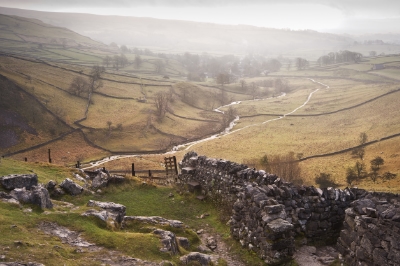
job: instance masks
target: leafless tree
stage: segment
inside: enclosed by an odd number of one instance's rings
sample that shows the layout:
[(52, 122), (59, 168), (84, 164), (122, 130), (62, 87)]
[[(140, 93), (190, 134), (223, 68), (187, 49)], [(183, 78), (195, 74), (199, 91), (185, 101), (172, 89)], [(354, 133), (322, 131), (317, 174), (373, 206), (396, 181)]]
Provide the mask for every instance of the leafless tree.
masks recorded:
[(107, 55), (103, 60), (103, 64), (106, 65), (107, 68), (112, 62), (112, 57), (111, 57)]
[(72, 93), (78, 96), (82, 95), (80, 94), (86, 92), (87, 92), (89, 88), (88, 87), (88, 82), (83, 78), (84, 77), (78, 76), (76, 77), (75, 77), (70, 85), (69, 90)]
[(246, 81), (243, 79), (242, 78), (239, 82), (241, 86), (242, 89), (245, 89), (246, 87)]
[(303, 58), (297, 57), (295, 60), (295, 64), (298, 70), (302, 70), (303, 69), (308, 68), (309, 64), (308, 60), (307, 60)]
[(216, 77), (215, 79), (217, 84), (221, 84), (219, 85), (224, 86), (224, 84), (229, 84), (230, 82), (230, 78), (228, 74), (224, 73), (219, 73)]
[(259, 90), (259, 89), (256, 83), (254, 82), (252, 82), (249, 87), (249, 93), (252, 95), (253, 99), (254, 100), (258, 94)]
[(163, 60), (159, 59), (157, 59), (157, 61), (156, 59), (154, 63), (155, 67), (155, 72), (159, 74), (163, 73), (165, 70), (165, 64)]
[(296, 183), (302, 183), (301, 174), (301, 169), (298, 162), (295, 157), (295, 153), (294, 152), (290, 152), (284, 155), (276, 155), (269, 157), (269, 164), (271, 169), (271, 173), (275, 174), (282, 178), (286, 181)]
[(89, 76), (90, 84), (90, 88), (91, 92), (95, 91), (101, 87), (103, 86), (103, 84), (101, 80), (101, 77), (105, 71), (105, 68), (102, 66), (96, 65), (94, 66), (93, 66)]
[(166, 112), (168, 111), (170, 98), (170, 94), (166, 92), (161, 92), (157, 93), (155, 98), (156, 116), (158, 117), (159, 121), (163, 121), (162, 120), (165, 116)]
[(112, 135), (111, 134), (111, 128), (112, 122), (111, 121), (107, 121), (108, 131), (108, 136)]
[(142, 59), (140, 55), (136, 55), (134, 61), (135, 68), (140, 68), (142, 64)]
[(229, 106), (228, 110), (224, 112), (224, 113), (221, 119), (221, 124), (223, 127), (224, 128), (228, 127), (231, 122), (236, 118), (237, 114), (236, 110), (231, 106)]

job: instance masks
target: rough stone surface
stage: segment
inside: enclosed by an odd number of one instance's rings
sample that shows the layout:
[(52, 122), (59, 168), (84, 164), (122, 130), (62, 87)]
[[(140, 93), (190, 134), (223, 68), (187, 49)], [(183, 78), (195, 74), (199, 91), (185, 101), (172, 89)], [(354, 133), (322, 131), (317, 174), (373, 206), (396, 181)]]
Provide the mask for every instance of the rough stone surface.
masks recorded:
[(13, 190), (10, 192), (10, 196), (16, 200), (22, 203), (29, 203), (40, 206), (43, 209), (48, 208), (52, 208), (53, 206), (52, 202), (51, 202), (48, 190), (41, 185), (37, 185), (39, 186), (35, 186), (31, 187), (31, 190), (27, 190), (24, 188), (17, 188)]
[(60, 185), (61, 188), (65, 190), (65, 191), (71, 195), (78, 195), (82, 193), (83, 191), (83, 187), (82, 187), (78, 184), (77, 184), (70, 179), (68, 178), (64, 179)]
[(190, 243), (188, 239), (189, 238), (183, 237), (176, 237), (177, 240), (179, 245), (184, 248), (187, 249), (190, 247)]
[(105, 173), (101, 171), (99, 171), (95, 178), (92, 181), (91, 187), (94, 189), (103, 188), (101, 187), (106, 187), (108, 183), (108, 175)]
[(8, 190), (12, 190), (16, 188), (25, 188), (29, 190), (32, 186), (36, 186), (38, 183), (38, 178), (36, 174), (10, 174), (12, 175), (8, 175), (0, 177), (0, 182), (3, 187)]
[(206, 254), (204, 254), (197, 252), (192, 252), (187, 255), (181, 257), (180, 260), (185, 265), (187, 265), (192, 262), (196, 262), (201, 263), (199, 264), (203, 266), (207, 266), (210, 264), (211, 260), (211, 256)]
[(89, 210), (82, 215), (87, 216), (91, 216), (89, 215), (95, 216), (103, 220), (104, 221), (108, 221), (110, 220), (114, 221), (115, 225), (119, 227), (121, 224), (123, 220), (126, 213), (126, 207), (123, 205), (111, 202), (103, 202), (91, 200), (87, 203), (87, 206), (92, 207), (98, 207), (104, 210), (100, 211), (92, 210)]
[(128, 226), (131, 221), (137, 221), (150, 224), (157, 225), (168, 225), (172, 227), (179, 228), (183, 227), (183, 222), (176, 220), (169, 220), (159, 216), (125, 216), (123, 219), (122, 223), (122, 227), (124, 227)]
[(40, 185), (32, 187), (31, 192), (31, 203), (37, 205), (39, 205), (42, 209), (47, 208), (51, 208), (54, 206), (53, 205), (50, 199), (49, 193), (47, 189)]
[[(296, 186), (283, 180), (275, 175), (249, 168), (243, 165), (232, 162), (199, 156), (194, 152), (188, 152), (179, 164), (181, 168), (191, 167), (190, 171), (185, 170), (178, 177), (178, 186), (186, 191), (191, 184), (198, 183), (203, 196), (225, 201), (226, 206), (232, 206), (232, 215), (229, 223), (232, 237), (238, 240), (242, 246), (254, 252), (267, 263), (279, 264), (286, 260), (291, 258), (295, 249), (294, 238), (297, 234), (313, 241), (322, 241), (328, 244), (333, 244), (337, 241), (338, 249), (350, 264), (356, 263), (368, 265), (379, 265), (383, 262), (388, 261), (389, 265), (395, 265), (396, 260), (400, 261), (400, 210), (399, 196), (386, 193), (371, 193), (364, 190), (355, 188), (337, 189), (331, 188), (323, 189), (305, 186)], [(331, 260), (328, 255), (326, 261)]]
[(153, 231), (153, 233), (159, 236), (161, 240), (161, 242), (163, 246), (159, 251), (171, 253), (169, 254), (174, 255), (175, 255), (179, 253), (179, 250), (176, 237), (175, 234), (169, 231), (164, 230), (160, 229), (157, 229)]

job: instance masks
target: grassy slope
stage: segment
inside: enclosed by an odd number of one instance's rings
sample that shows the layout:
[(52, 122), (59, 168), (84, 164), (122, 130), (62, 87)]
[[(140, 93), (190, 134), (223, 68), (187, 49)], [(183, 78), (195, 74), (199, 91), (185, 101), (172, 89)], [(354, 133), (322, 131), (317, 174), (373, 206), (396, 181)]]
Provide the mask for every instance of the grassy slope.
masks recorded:
[[(146, 225), (138, 224), (123, 230), (111, 230), (102, 222), (94, 218), (87, 218), (79, 215), (88, 209), (85, 205), (89, 199), (116, 202), (127, 206), (127, 215), (162, 216), (169, 219), (177, 219), (182, 221), (191, 228), (195, 230), (205, 228), (209, 232), (220, 233), (234, 251), (251, 265), (263, 265), (259, 259), (240, 248), (240, 244), (229, 237), (229, 228), (218, 217), (218, 211), (209, 202), (196, 200), (193, 195), (178, 195), (173, 188), (144, 185), (134, 179), (123, 185), (108, 187), (102, 194), (92, 195), (83, 195), (75, 197), (65, 196), (61, 199), (79, 207), (72, 210), (60, 201), (54, 201), (55, 205), (54, 209), (44, 212), (34, 207), (32, 212), (25, 212), (25, 208), (32, 207), (25, 204), (22, 209), (17, 206), (0, 202), (0, 229), (2, 233), (0, 240), (0, 248), (5, 251), (6, 261), (33, 261), (51, 265), (62, 263), (66, 265), (100, 265), (93, 260), (106, 252), (76, 252), (76, 248), (63, 243), (56, 237), (52, 237), (45, 234), (36, 227), (42, 221), (52, 221), (76, 231), (81, 232), (85, 240), (107, 248), (121, 252), (122, 254), (146, 260), (156, 261), (167, 260), (178, 262), (178, 256), (171, 256), (160, 251), (160, 242), (158, 238), (151, 234)], [(61, 182), (65, 177), (71, 177), (71, 170), (46, 164), (24, 163), (7, 159), (1, 161), (0, 176), (13, 173), (26, 173), (33, 172), (37, 173), (40, 182), (44, 183), (51, 179)], [(181, 229), (165, 228), (173, 231), (179, 236), (188, 237), (192, 246), (189, 251), (194, 251), (199, 244), (199, 240), (191, 229)], [(211, 215), (203, 220), (195, 217), (207, 212)], [(174, 198), (168, 198), (170, 193), (176, 194)], [(21, 241), (21, 245), (16, 245), (13, 241)]]

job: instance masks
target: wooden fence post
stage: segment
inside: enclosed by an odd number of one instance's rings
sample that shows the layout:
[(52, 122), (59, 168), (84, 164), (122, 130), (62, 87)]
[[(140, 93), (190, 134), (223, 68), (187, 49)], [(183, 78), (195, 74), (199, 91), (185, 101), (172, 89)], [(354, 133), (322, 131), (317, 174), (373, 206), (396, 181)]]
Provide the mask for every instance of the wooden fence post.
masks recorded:
[(52, 150), (48, 149), (48, 159), (49, 163), (52, 163), (51, 155), (51, 151)]
[(135, 175), (134, 162), (133, 164), (132, 162), (132, 176), (136, 176)]
[(173, 156), (173, 160), (175, 169), (175, 174), (178, 175), (178, 170), (177, 165), (176, 156)]
[(26, 158), (25, 156), (24, 161), (27, 162), (27, 157)]

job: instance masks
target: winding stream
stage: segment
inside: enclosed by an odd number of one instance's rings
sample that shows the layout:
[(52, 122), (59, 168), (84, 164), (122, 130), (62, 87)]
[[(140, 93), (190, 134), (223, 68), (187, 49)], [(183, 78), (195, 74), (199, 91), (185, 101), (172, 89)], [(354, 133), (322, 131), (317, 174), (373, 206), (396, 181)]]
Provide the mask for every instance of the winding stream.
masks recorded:
[[(235, 125), (236, 125), (240, 118), (239, 115), (234, 119), (225, 130), (219, 133), (203, 139), (179, 145), (173, 147), (172, 150), (163, 154), (148, 154), (151, 155), (169, 155), (174, 153), (180, 150), (188, 150), (194, 146), (198, 144), (206, 142), (214, 139), (232, 134), (248, 128), (268, 123), (285, 118), (286, 116), (294, 113), (308, 104), (313, 94), (320, 90), (322, 88), (318, 88), (311, 92), (304, 103), (296, 108), (290, 112), (276, 118), (267, 120), (259, 123), (255, 123), (235, 130), (232, 130)], [(119, 159), (136, 157), (139, 156), (146, 156), (144, 155), (133, 154), (131, 155), (116, 155), (110, 156), (94, 162), (90, 162), (89, 165), (81, 169), (86, 169), (99, 166), (107, 162)], [(213, 110), (216, 112), (225, 113), (219, 109), (230, 106), (241, 104), (242, 102), (255, 101), (265, 100), (274, 98), (276, 97), (268, 97), (270, 98), (241, 101), (236, 101), (231, 103), (227, 105), (221, 106)], [(310, 78), (307, 78), (313, 82), (322, 85), (326, 89), (331, 88), (327, 85)], [(286, 93), (282, 93), (281, 95), (275, 98), (280, 98), (286, 96)]]

